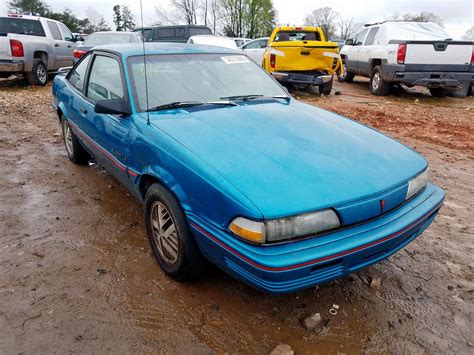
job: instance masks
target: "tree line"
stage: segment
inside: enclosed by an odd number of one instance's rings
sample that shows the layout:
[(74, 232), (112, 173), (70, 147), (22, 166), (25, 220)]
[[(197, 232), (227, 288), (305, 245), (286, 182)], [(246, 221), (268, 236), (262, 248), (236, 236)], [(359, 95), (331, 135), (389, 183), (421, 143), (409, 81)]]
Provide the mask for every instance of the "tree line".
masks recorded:
[[(155, 6), (155, 19), (152, 24), (160, 25), (197, 24), (208, 26), (216, 34), (221, 34), (232, 37), (242, 37), (255, 38), (269, 36), (276, 25), (277, 19), (277, 13), (272, 0), (171, 0), (171, 6), (166, 8)], [(63, 22), (72, 32), (89, 33), (114, 30), (119, 31), (130, 31), (136, 28), (134, 17), (128, 5), (116, 5), (112, 8), (114, 25), (112, 29), (103, 16), (91, 7), (87, 9), (85, 18), (79, 18), (67, 7), (59, 12), (54, 12), (45, 0), (9, 0), (7, 3), (10, 11), (21, 14), (37, 15), (54, 19)], [(330, 7), (323, 7), (312, 11), (304, 17), (304, 25), (321, 27), (328, 39), (344, 39), (352, 38), (363, 27), (363, 23), (358, 22), (353, 18), (344, 18)], [(395, 14), (385, 18), (385, 20), (397, 20), (423, 22), (431, 21), (443, 26), (441, 18), (433, 13), (425, 11), (417, 14)], [(467, 31), (463, 38), (472, 41), (474, 34), (474, 27)]]

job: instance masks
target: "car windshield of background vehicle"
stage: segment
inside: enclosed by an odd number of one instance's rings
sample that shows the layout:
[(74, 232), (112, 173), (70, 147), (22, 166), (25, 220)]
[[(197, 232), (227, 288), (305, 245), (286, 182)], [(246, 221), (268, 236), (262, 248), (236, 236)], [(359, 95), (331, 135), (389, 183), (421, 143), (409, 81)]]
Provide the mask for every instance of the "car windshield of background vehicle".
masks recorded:
[[(193, 101), (206, 102), (219, 101), (223, 97), (252, 95), (275, 96), (287, 96), (286, 92), (256, 64), (246, 56), (235, 54), (178, 54), (176, 55), (150, 55), (146, 57), (147, 66), (148, 108), (180, 101)], [(127, 59), (128, 68), (132, 82), (133, 95), (139, 112), (147, 110), (146, 103), (145, 74), (143, 62), (143, 56), (134, 56)]]
[(45, 33), (41, 24), (38, 20), (21, 19), (15, 18), (0, 18), (0, 34), (9, 34), (7, 33), (45, 37)]
[(134, 34), (118, 34), (115, 33), (111, 34), (92, 34), (84, 41), (83, 46), (93, 46), (109, 44), (130, 43), (135, 42), (134, 38), (137, 36)]
[(312, 31), (300, 31), (297, 30), (293, 31), (279, 31), (275, 37), (274, 42), (291, 41), (320, 41), (321, 39), (319, 33), (320, 32)]

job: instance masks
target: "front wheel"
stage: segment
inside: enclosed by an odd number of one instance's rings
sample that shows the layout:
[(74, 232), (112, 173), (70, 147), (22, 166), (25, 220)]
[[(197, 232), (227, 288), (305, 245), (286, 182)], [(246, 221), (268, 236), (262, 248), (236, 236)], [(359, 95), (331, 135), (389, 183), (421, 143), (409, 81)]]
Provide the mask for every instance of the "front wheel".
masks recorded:
[(155, 183), (148, 190), (145, 200), (145, 219), (148, 237), (155, 257), (158, 262), (165, 273), (175, 279), (180, 280), (194, 279), (201, 276), (205, 270), (206, 262), (199, 249), (193, 235), (189, 229), (185, 216), (178, 202), (171, 192), (159, 183)]
[(373, 69), (369, 85), (371, 93), (378, 96), (383, 96), (387, 95), (390, 89), (390, 84), (383, 79), (382, 73), (381, 66), (377, 66)]

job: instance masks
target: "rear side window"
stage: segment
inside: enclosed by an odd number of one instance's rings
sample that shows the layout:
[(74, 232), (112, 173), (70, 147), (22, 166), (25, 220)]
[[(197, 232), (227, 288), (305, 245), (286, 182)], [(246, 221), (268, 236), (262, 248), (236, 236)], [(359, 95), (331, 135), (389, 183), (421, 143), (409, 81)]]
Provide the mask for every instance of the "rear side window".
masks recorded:
[(365, 45), (373, 45), (374, 43), (375, 37), (378, 31), (379, 31), (379, 27), (374, 27), (370, 29), (369, 33), (365, 42)]
[(107, 100), (115, 100), (124, 98), (124, 94), (121, 71), (119, 63), (116, 59), (105, 56), (96, 56), (93, 63), (90, 73), (87, 93), (87, 97), (94, 101)]
[(365, 37), (369, 29), (365, 29), (357, 35), (355, 41), (355, 45), (362, 45)]
[(64, 39), (64, 40), (68, 41), (72, 41), (73, 40), (73, 36), (71, 32), (64, 24), (60, 23), (59, 22), (59, 27)]
[(0, 18), (0, 34), (6, 34), (10, 33), (15, 34), (29, 35), (34, 36), (45, 37), (45, 33), (40, 21), (36, 20), (23, 19), (17, 18)]
[(311, 31), (298, 31), (294, 30), (296, 31), (281, 31), (277, 33), (274, 40), (275, 42), (290, 41), (319, 41), (321, 40), (319, 32)]
[(184, 37), (185, 35), (185, 33), (184, 28), (176, 28), (174, 32), (175, 37)]
[(55, 40), (62, 40), (62, 38), (61, 33), (57, 24), (53, 22), (49, 21), (47, 21), (48, 26), (52, 34), (52, 35)]
[(165, 28), (161, 29), (158, 29), (158, 37), (165, 38), (169, 38), (174, 37), (174, 29), (172, 28)]
[(204, 28), (189, 27), (189, 35), (190, 37), (196, 35), (211, 35), (212, 33), (212, 31), (208, 28), (202, 27)]
[(84, 58), (80, 63), (71, 73), (68, 80), (71, 85), (80, 92), (84, 94), (84, 85), (87, 68), (91, 58), (90, 54), (85, 57)]

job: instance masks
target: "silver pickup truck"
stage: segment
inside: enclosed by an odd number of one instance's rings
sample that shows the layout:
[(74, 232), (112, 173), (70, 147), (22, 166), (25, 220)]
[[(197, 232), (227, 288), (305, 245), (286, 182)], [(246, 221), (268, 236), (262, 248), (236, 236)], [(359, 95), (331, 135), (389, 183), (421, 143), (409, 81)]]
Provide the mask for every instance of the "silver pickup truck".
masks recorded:
[(0, 78), (10, 77), (13, 74), (23, 74), (31, 85), (46, 85), (49, 73), (57, 71), (60, 67), (67, 67), (73, 65), (73, 52), (76, 47), (76, 39), (71, 32), (63, 23), (53, 20), (41, 17), (12, 14), (13, 15), (0, 16)]

